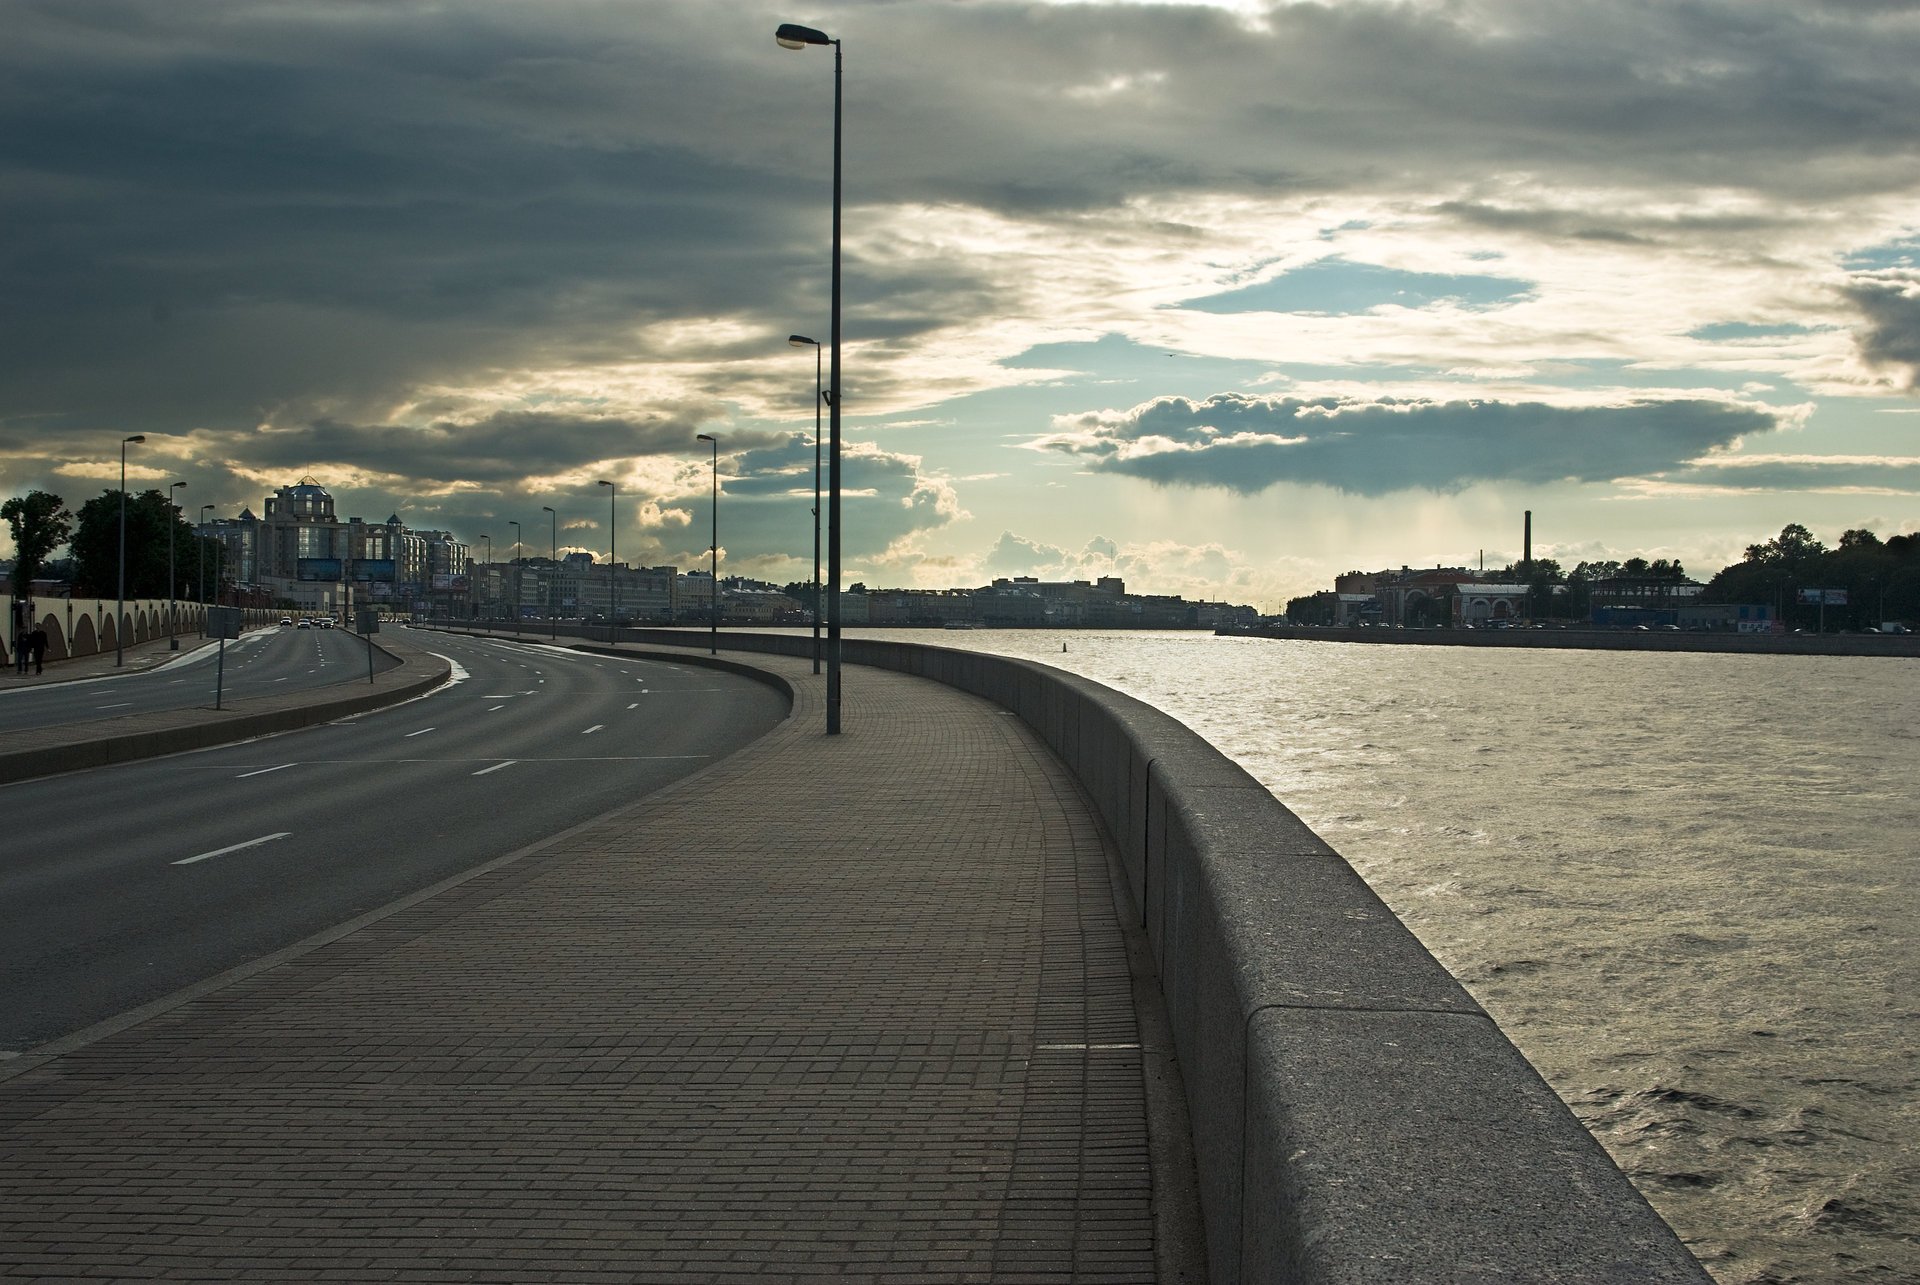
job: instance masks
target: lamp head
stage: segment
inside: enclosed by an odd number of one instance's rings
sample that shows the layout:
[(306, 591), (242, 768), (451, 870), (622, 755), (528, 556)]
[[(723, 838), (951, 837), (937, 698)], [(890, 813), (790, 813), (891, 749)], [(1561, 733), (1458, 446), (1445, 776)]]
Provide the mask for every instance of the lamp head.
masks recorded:
[(542, 506), (542, 510), (551, 513), (556, 513), (556, 510), (551, 506)]
[(781, 25), (776, 32), (776, 41), (781, 47), (791, 49), (801, 49), (809, 45), (826, 45), (834, 43), (831, 37), (816, 29), (790, 23)]
[(123, 438), (123, 443), (131, 443), (133, 444), (144, 443), (146, 439), (144, 434), (136, 434)]
[(615, 486), (613, 482), (603, 479), (596, 480), (596, 484), (610, 487)]
[(790, 336), (788, 341), (791, 346), (798, 348), (809, 346), (819, 347), (819, 342), (804, 336), (795, 334)]
[(710, 435), (702, 433), (703, 434), (697, 434), (697, 440), (717, 443), (717, 439)]

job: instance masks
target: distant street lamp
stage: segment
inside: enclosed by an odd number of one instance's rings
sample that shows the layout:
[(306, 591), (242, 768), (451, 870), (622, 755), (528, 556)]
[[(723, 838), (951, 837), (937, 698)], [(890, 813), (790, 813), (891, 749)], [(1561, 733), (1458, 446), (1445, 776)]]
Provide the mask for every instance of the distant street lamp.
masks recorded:
[(610, 504), (609, 535), (610, 547), (609, 560), (609, 646), (618, 646), (615, 633), (617, 614), (617, 580), (615, 572), (617, 524), (616, 514), (617, 496), (617, 485), (612, 481), (601, 479), (596, 484), (610, 488), (609, 500)]
[(136, 434), (123, 438), (120, 447), (120, 489), (118, 585), (115, 627), (116, 641), (116, 667), (123, 665), (125, 620), (126, 508), (126, 445), (145, 443), (145, 434)]
[(487, 576), (488, 596), (486, 600), (486, 618), (490, 626), (493, 616), (492, 593), (493, 580), (490, 533), (483, 533), (482, 538), (484, 542), (485, 558), (485, 565), (487, 569)]
[(826, 733), (833, 736), (841, 731), (841, 617), (839, 593), (841, 566), (841, 279), (843, 48), (841, 42), (820, 31), (795, 24), (782, 24), (776, 31), (776, 42), (784, 48), (799, 50), (811, 45), (833, 45), (835, 52), (834, 132), (833, 153), (831, 286), (831, 373), (827, 395), (830, 414), (829, 510), (827, 694)]
[(167, 495), (167, 541), (169, 557), (169, 573), (168, 578), (169, 600), (168, 622), (169, 630), (169, 650), (178, 650), (179, 645), (176, 630), (175, 523), (178, 517), (173, 492), (189, 485), (183, 481), (170, 484)]
[(521, 605), (521, 583), (522, 537), (521, 522), (509, 520), (509, 524), (515, 529), (515, 549), (511, 611), (514, 632), (518, 634), (518, 628)]
[(717, 573), (717, 438), (705, 433), (697, 435), (697, 440), (708, 441), (712, 447), (712, 518), (710, 551), (712, 558), (710, 604), (710, 655), (717, 655), (717, 628), (719, 616), (719, 587)]
[(815, 454), (815, 484), (813, 509), (813, 543), (814, 547), (812, 632), (813, 638), (812, 672), (819, 675), (821, 668), (821, 514), (820, 510), (822, 473), (821, 444), (822, 384), (821, 377), (822, 348), (817, 340), (796, 334), (789, 337), (789, 345), (795, 347), (812, 346), (816, 353), (816, 388), (814, 400), (816, 423), (814, 438)]
[(550, 640), (557, 640), (557, 596), (558, 578), (557, 551), (557, 511), (551, 506), (542, 506), (543, 510), (549, 512), (551, 525), (550, 540), (550, 562), (547, 598), (547, 612), (550, 624)]
[(204, 569), (205, 537), (199, 534), (198, 528), (206, 524), (206, 515), (217, 506), (210, 503), (200, 506), (200, 518), (196, 526), (196, 546), (199, 584), (198, 593), (202, 622), (201, 633), (204, 638), (206, 632), (206, 599)]

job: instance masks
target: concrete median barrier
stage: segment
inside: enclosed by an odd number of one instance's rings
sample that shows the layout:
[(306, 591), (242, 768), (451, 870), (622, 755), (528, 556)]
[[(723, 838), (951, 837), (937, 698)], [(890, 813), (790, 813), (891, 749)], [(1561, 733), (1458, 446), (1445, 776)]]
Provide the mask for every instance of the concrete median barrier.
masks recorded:
[(349, 682), (293, 693), (229, 702), (222, 711), (204, 707), (154, 712), (95, 722), (38, 729), (15, 734), (0, 752), (0, 784), (231, 743), (329, 721), (408, 700), (432, 690), (450, 677), (449, 663), (406, 641), (375, 644), (380, 650), (400, 662), (398, 667), (376, 674), (373, 683)]

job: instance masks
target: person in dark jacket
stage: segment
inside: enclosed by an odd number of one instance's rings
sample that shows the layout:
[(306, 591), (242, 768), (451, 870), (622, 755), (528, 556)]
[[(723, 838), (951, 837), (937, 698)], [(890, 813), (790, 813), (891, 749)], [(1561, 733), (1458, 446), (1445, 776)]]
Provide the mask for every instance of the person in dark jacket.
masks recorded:
[(28, 645), (36, 674), (42, 674), (44, 659), (49, 643), (49, 636), (42, 626), (36, 625), (28, 636)]

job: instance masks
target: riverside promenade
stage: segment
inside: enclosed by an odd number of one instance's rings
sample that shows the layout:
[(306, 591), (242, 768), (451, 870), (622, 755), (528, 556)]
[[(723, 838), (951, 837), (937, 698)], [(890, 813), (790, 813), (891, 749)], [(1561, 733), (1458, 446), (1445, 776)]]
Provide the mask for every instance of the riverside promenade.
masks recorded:
[(792, 690), (794, 717), (751, 747), (635, 804), (123, 1019), (0, 1064), (0, 1275), (9, 1278), (517, 1281), (1200, 1281), (1189, 1168), (1176, 1136), (1163, 1152), (1149, 1135), (1150, 1089), (1168, 1073), (1165, 1041), (1135, 1018), (1140, 934), (1121, 929), (1109, 846), (1074, 780), (1022, 722), (988, 702), (927, 680), (865, 668), (845, 684), (845, 736), (823, 735), (823, 685), (803, 659), (754, 657), (753, 667)]

